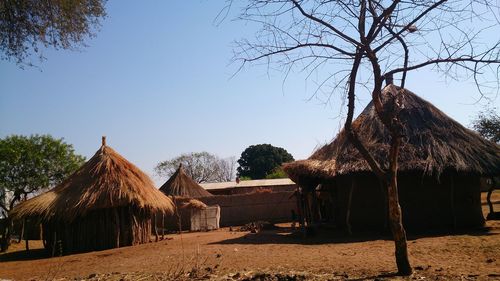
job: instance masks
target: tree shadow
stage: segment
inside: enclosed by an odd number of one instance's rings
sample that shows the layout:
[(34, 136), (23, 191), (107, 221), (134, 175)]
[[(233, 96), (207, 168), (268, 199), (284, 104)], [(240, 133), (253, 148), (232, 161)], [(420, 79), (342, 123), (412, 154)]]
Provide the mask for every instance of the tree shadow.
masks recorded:
[(395, 272), (386, 272), (376, 275), (362, 277), (356, 278), (349, 278), (345, 280), (352, 281), (359, 281), (374, 280), (378, 280), (388, 278), (390, 279), (398, 277), (402, 277), (402, 276)]
[(334, 243), (348, 243), (361, 242), (375, 240), (390, 240), (391, 236), (378, 232), (371, 232), (357, 233), (349, 235), (343, 230), (326, 228), (308, 229), (306, 234), (301, 231), (292, 231), (292, 229), (288, 227), (274, 227), (276, 228), (263, 230), (257, 233), (248, 233), (241, 237), (217, 241), (209, 244), (293, 244), (314, 245)]
[(49, 258), (50, 256), (45, 249), (34, 249), (29, 251), (23, 250), (12, 252), (0, 254), (0, 262), (17, 261), (22, 261), (35, 260)]
[(423, 238), (437, 237), (446, 236), (457, 236), (461, 235), (474, 236), (492, 236), (499, 235), (500, 233), (496, 232), (498, 229), (494, 227), (479, 227), (477, 228), (468, 229), (464, 228), (459, 228), (454, 230), (450, 229), (427, 230), (423, 231), (422, 230), (418, 231), (413, 230), (409, 232), (407, 236), (408, 240), (415, 240)]
[[(356, 231), (352, 234), (349, 234), (344, 230), (320, 227), (314, 230), (309, 231), (306, 236), (302, 231), (294, 231), (290, 228), (284, 227), (274, 227), (276, 228), (263, 230), (257, 233), (248, 233), (243, 236), (210, 243), (211, 245), (222, 244), (247, 244), (251, 245), (266, 244), (291, 244), (314, 245), (342, 243), (352, 243), (373, 241), (380, 240), (392, 241), (392, 236), (389, 230), (381, 231)], [(442, 230), (422, 231), (414, 231), (407, 235), (409, 241), (415, 240), (428, 237), (453, 236), (461, 235), (480, 236), (491, 236), (500, 234), (492, 232), (492, 228), (480, 228), (471, 230), (464, 229), (462, 230), (452, 230), (446, 229)]]

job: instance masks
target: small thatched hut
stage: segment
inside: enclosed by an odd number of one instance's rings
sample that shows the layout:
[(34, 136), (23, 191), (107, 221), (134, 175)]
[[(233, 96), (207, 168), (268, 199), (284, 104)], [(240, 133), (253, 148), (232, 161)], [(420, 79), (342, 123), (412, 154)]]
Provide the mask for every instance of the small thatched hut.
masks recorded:
[(191, 219), (192, 213), (196, 210), (202, 210), (207, 208), (207, 205), (200, 201), (196, 199), (186, 197), (176, 196), (173, 197), (169, 197), (174, 203), (176, 208), (173, 216), (168, 216), (163, 218), (165, 222), (161, 222), (161, 218), (162, 217), (158, 216), (159, 221), (167, 230), (182, 231), (191, 230)]
[(209, 197), (213, 195), (207, 191), (197, 183), (189, 176), (185, 172), (181, 163), (176, 172), (160, 187), (160, 191), (169, 196), (177, 196), (189, 198), (194, 198)]
[(63, 182), (51, 190), (24, 202), (15, 207), (11, 213), (12, 219), (35, 218), (40, 220), (42, 224), (44, 245), (53, 253), (61, 251), (65, 254), (134, 245), (150, 241), (152, 216), (158, 213), (173, 213), (173, 203), (169, 198), (155, 188), (151, 179), (138, 168), (106, 145), (104, 136), (102, 145), (95, 155), (78, 170)]
[[(399, 156), (399, 194), (404, 223), (409, 230), (424, 230), (430, 228), (457, 227), (472, 227), (484, 225), (480, 199), (480, 176), (500, 174), (500, 147), (482, 138), (474, 132), (465, 128), (428, 102), (407, 90), (403, 90), (393, 85), (388, 85), (383, 92), (383, 96), (401, 94), (404, 106), (400, 116), (405, 128), (405, 136)], [(330, 218), (338, 227), (351, 226), (355, 229), (372, 229), (387, 226), (387, 206), (385, 192), (365, 161), (357, 150), (349, 141), (343, 129), (332, 142), (320, 148), (307, 159), (285, 164), (284, 168), (292, 180), (299, 184), (304, 195), (300, 197), (305, 219), (308, 223)], [(377, 117), (374, 106), (371, 102), (354, 121), (353, 126), (368, 149), (380, 163), (387, 164), (390, 138), (389, 133)]]
[[(219, 206), (208, 206), (196, 199), (211, 197), (213, 198), (212, 194), (206, 190), (196, 182), (188, 175), (186, 173), (181, 163), (179, 167), (173, 175), (169, 178), (165, 184), (161, 186), (160, 191), (172, 198), (176, 206), (176, 211), (174, 216), (169, 218), (164, 218), (164, 223), (169, 229), (184, 230), (198, 230), (197, 228), (193, 229), (192, 221), (196, 221), (199, 225), (199, 218), (196, 220), (196, 215), (203, 214), (204, 224), (211, 224), (213, 220), (217, 220), (215, 224), (218, 228), (220, 216), (220, 210)], [(217, 217), (208, 216), (206, 215), (213, 212), (214, 207), (218, 210)]]

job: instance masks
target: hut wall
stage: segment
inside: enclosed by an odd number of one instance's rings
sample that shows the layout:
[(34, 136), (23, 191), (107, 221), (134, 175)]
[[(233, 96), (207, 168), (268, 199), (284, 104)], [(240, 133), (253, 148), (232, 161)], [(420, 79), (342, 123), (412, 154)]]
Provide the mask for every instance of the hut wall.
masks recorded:
[(291, 220), (291, 209), (297, 213), (297, 206), (296, 199), (293, 195), (293, 192), (264, 192), (262, 193), (256, 193), (232, 195), (218, 195), (210, 197), (198, 198), (207, 205), (219, 205), (221, 209), (220, 214), (220, 226), (240, 225), (256, 221), (283, 222)]
[(151, 233), (151, 215), (145, 212), (132, 207), (119, 207), (121, 208), (106, 209), (91, 211), (83, 217), (79, 217), (69, 223), (62, 221), (51, 220), (43, 224), (43, 236), (45, 245), (48, 250), (56, 255), (99, 250), (128, 246), (149, 242)]
[[(464, 228), (479, 227), (485, 224), (481, 209), (479, 176), (458, 174), (453, 172), (447, 172), (442, 174), (440, 178), (411, 174), (400, 174), (398, 183), (400, 204), (402, 209), (404, 226), (411, 232), (416, 232), (437, 229)], [(332, 193), (334, 216), (336, 225), (340, 227), (346, 227), (346, 219), (348, 207), (350, 188), (354, 188), (351, 196), (350, 223), (353, 230), (381, 230), (388, 229), (387, 210), (385, 193), (375, 176), (364, 175), (337, 177), (335, 185), (328, 186)]]
[(399, 193), (403, 216), (404, 223), (410, 231), (425, 231), (431, 229), (439, 229), (462, 228), (479, 227), (485, 224), (481, 209), (479, 177), (471, 175), (458, 174), (454, 172), (446, 172), (441, 175), (439, 179), (431, 177), (401, 176), (399, 183)]
[(353, 178), (348, 176), (342, 177), (338, 177), (336, 184), (336, 188), (333, 192), (334, 223), (338, 226), (343, 228), (347, 226), (347, 215), (349, 208), (349, 196), (351, 196), (351, 203), (349, 215), (349, 222), (353, 230), (364, 230), (383, 229), (386, 224), (386, 214), (385, 199), (378, 180), (374, 177), (363, 175)]
[[(178, 212), (179, 218), (177, 214), (167, 215), (163, 216), (164, 222), (165, 232), (177, 231), (181, 230), (183, 231), (190, 230), (191, 226), (191, 208), (179, 208)], [(162, 218), (162, 214), (157, 214), (156, 218), (158, 230), (160, 233), (162, 230), (161, 228), (162, 224), (161, 220)], [(179, 229), (179, 219), (180, 217), (180, 223), (181, 229)]]
[[(13, 222), (13, 235), (18, 236), (22, 233), (23, 235), (22, 239), (35, 240), (40, 240), (41, 238), (41, 223), (39, 218), (35, 217), (31, 217), (23, 220), (18, 220)], [(23, 227), (23, 222), (24, 224), (24, 230)]]
[(454, 179), (455, 192), (454, 190), (455, 198), (455, 203), (454, 204), (456, 225), (458, 228), (477, 227), (482, 227), (485, 223), (481, 205), (481, 186), (479, 177), (469, 177), (461, 176)]
[(226, 195), (247, 194), (257, 192), (264, 190), (269, 190), (272, 192), (293, 192), (297, 188), (297, 184), (291, 184), (289, 185), (273, 185), (261, 186), (239, 187), (237, 186), (228, 188), (220, 189), (212, 189), (206, 190), (215, 195)]
[(217, 205), (213, 206), (208, 206), (204, 209), (192, 209), (191, 218), (191, 231), (207, 231), (212, 230), (219, 229), (220, 221), (220, 207)]
[(450, 187), (447, 184), (446, 178), (443, 174), (440, 181), (432, 177), (416, 177), (402, 176), (399, 180), (399, 191), (400, 203), (402, 210), (403, 222), (408, 231), (423, 231), (435, 228), (453, 228)]

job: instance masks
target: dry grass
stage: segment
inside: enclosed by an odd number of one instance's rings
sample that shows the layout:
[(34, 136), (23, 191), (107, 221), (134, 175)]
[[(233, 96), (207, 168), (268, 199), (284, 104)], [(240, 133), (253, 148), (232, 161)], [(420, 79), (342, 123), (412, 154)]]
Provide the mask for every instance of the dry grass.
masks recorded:
[[(405, 137), (401, 149), (399, 160), (399, 171), (422, 171), (428, 174), (439, 174), (446, 169), (451, 169), (461, 172), (469, 172), (484, 175), (497, 175), (500, 171), (500, 147), (495, 144), (484, 139), (474, 132), (464, 127), (428, 102), (407, 90), (402, 90), (404, 108), (401, 112), (400, 118), (405, 127)], [(325, 179), (340, 175), (355, 172), (367, 172), (371, 171), (367, 163), (352, 144), (348, 140), (346, 133), (343, 129), (331, 143), (320, 148), (307, 159), (290, 163), (284, 165), (285, 170), (294, 180), (300, 177), (319, 178)], [(374, 106), (371, 102), (358, 117), (353, 121), (353, 125), (361, 140), (379, 163), (387, 165), (390, 142), (390, 135), (377, 116)], [(392, 85), (383, 89), (383, 95), (396, 92), (399, 88)]]
[(149, 212), (173, 214), (173, 202), (161, 192), (155, 188), (151, 179), (137, 167), (125, 159), (111, 148), (103, 144), (91, 159), (67, 179), (52, 190), (26, 201), (16, 206), (10, 215), (15, 219), (19, 219), (32, 216), (44, 219), (56, 219), (71, 221), (76, 217), (83, 216), (90, 211), (100, 209), (132, 205)]
[(200, 201), (196, 199), (184, 197), (173, 197), (169, 196), (175, 204), (179, 209), (204, 209), (208, 206), (207, 205)]

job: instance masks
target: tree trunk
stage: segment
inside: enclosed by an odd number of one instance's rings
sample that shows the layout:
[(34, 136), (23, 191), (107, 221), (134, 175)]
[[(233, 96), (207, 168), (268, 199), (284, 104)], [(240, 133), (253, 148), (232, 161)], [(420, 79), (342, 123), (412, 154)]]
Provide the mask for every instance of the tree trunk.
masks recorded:
[(10, 218), (6, 218), (5, 222), (5, 226), (3, 230), (1, 242), (0, 240), (0, 251), (2, 252), (6, 252), (8, 249), (10, 245), (11, 232), (12, 228), (12, 222)]
[[(412, 269), (408, 257), (406, 234), (402, 222), (401, 210), (398, 197), (397, 177), (399, 152), (403, 132), (401, 123), (399, 119), (399, 113), (401, 109), (401, 102), (398, 95), (392, 96), (392, 109), (386, 110), (382, 101), (382, 85), (384, 78), (381, 72), (380, 67), (376, 53), (366, 46), (364, 50), (358, 50), (354, 59), (349, 81), (348, 100), (348, 113), (345, 125), (345, 129), (348, 133), (349, 139), (369, 165), (372, 171), (387, 187), (388, 208), (390, 225), (395, 243), (395, 252), (398, 274), (403, 275), (411, 275)], [(363, 144), (352, 127), (352, 123), (354, 111), (356, 76), (363, 54), (366, 54), (371, 63), (373, 68), (374, 84), (372, 95), (372, 101), (376, 112), (380, 120), (389, 131), (391, 136), (390, 156), (389, 158), (390, 168), (387, 172), (367, 149)]]
[(406, 233), (402, 223), (402, 219), (401, 208), (399, 202), (397, 180), (398, 162), (399, 150), (401, 142), (401, 137), (397, 136), (393, 136), (393, 139), (391, 143), (390, 154), (390, 166), (389, 177), (387, 185), (388, 189), (387, 193), (388, 197), (389, 218), (395, 244), (395, 250), (396, 262), (398, 270), (398, 274), (403, 275), (412, 275), (412, 268), (408, 257)]
[(412, 268), (409, 261), (407, 247), (407, 243), (406, 234), (404, 228), (402, 224), (402, 220), (401, 209), (399, 204), (397, 188), (396, 177), (390, 180), (388, 187), (389, 216), (391, 228), (393, 235), (395, 243), (395, 253), (397, 266), (399, 274), (404, 275), (410, 275), (412, 272)]

